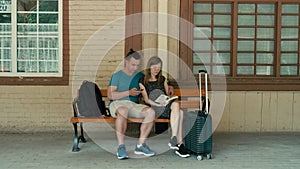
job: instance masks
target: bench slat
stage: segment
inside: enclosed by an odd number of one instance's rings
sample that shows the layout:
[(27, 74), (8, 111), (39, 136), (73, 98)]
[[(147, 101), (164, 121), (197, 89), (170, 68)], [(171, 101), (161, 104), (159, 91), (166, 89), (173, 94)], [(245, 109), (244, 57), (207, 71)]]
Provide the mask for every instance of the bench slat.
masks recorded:
[[(106, 116), (102, 117), (72, 117), (70, 121), (70, 122), (74, 123), (85, 122), (107, 122), (111, 123), (115, 122), (116, 118), (111, 117), (107, 117)], [(130, 118), (129, 117), (128, 122), (138, 123), (142, 123), (142, 119), (134, 118)], [(168, 123), (171, 121), (168, 119), (155, 119), (155, 122), (163, 123), (164, 122)]]
[(180, 107), (183, 108), (199, 108), (200, 106), (200, 104), (198, 100), (180, 100), (179, 103), (180, 103)]
[[(199, 97), (199, 90), (197, 89), (174, 89), (174, 95), (184, 97)], [(107, 97), (107, 90), (105, 89), (101, 89), (101, 93), (103, 97)], [(202, 92), (204, 92), (203, 90)]]

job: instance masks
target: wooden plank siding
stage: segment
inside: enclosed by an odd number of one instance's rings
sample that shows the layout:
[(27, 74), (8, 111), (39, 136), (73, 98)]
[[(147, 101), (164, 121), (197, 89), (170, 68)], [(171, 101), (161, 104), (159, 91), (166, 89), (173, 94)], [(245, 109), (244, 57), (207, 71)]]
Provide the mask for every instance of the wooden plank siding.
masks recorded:
[[(217, 131), (245, 132), (271, 132), (276, 131), (280, 132), (285, 131), (283, 132), (299, 131), (300, 127), (299, 123), (300, 115), (300, 93), (295, 91), (296, 92), (228, 92), (225, 106), (221, 121), (218, 125)], [(213, 114), (216, 112), (210, 112)]]

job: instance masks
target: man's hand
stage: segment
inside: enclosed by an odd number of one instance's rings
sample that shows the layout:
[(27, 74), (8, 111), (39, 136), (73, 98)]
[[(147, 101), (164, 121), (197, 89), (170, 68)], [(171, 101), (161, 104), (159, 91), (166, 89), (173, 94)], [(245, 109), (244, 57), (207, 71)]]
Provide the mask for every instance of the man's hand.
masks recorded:
[(142, 91), (137, 89), (138, 88), (131, 88), (133, 89), (129, 90), (129, 95), (132, 96), (136, 96), (142, 93)]

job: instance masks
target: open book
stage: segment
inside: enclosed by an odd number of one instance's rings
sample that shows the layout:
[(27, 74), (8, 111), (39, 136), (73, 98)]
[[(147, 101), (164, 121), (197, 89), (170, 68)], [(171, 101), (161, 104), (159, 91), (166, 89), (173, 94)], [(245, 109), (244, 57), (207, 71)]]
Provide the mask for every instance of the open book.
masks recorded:
[(170, 101), (178, 99), (178, 96), (169, 97), (169, 96), (163, 94), (159, 96), (155, 101), (155, 102), (160, 103), (164, 103), (165, 102), (169, 103)]

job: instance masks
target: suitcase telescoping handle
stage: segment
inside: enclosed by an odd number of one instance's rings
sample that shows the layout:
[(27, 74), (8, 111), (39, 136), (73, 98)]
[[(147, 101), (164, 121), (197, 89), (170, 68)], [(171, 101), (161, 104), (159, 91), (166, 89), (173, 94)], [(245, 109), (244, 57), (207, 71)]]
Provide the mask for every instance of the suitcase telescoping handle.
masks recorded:
[(199, 107), (200, 109), (198, 110), (202, 111), (202, 88), (201, 75), (204, 74), (205, 78), (205, 97), (204, 95), (205, 99), (205, 114), (208, 114), (209, 112), (208, 103), (209, 105), (208, 100), (208, 86), (207, 81), (208, 81), (207, 77), (208, 79), (208, 74), (206, 70), (199, 70), (199, 86), (200, 94), (199, 96), (200, 100), (199, 98), (200, 103), (200, 107)]

